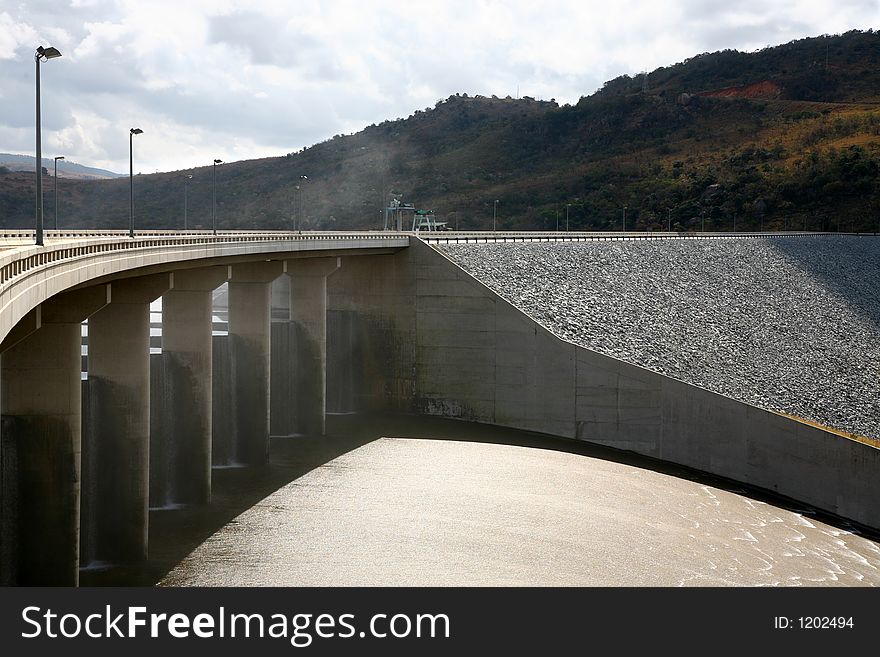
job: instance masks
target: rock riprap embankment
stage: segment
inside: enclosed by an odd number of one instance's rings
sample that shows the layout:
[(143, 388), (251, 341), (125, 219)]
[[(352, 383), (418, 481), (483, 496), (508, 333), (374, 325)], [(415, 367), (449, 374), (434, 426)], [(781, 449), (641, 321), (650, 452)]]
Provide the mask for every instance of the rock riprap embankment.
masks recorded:
[(474, 276), (557, 335), (579, 345), (763, 408), (796, 415), (844, 431), (880, 439), (880, 237), (827, 236), (768, 239), (715, 239), (606, 242), (500, 243), (440, 245), (442, 250)]

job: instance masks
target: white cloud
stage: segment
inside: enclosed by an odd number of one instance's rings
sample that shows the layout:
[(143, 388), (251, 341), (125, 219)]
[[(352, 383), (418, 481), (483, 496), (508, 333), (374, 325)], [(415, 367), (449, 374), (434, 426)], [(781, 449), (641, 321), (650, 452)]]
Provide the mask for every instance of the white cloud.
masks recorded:
[(15, 21), (6, 11), (0, 14), (0, 59), (11, 59), (15, 58), (17, 49), (23, 45), (34, 43), (37, 39), (36, 31), (28, 24)]
[(128, 128), (137, 124), (145, 130), (137, 148), (144, 172), (202, 165), (215, 157), (227, 160), (281, 154), (385, 119), (406, 116), (456, 92), (501, 96), (517, 94), (574, 103), (608, 79), (668, 65), (702, 52), (727, 48), (750, 50), (806, 36), (874, 27), (880, 22), (878, 3), (871, 0), (742, 0), (617, 1), (549, 0), (541, 3), (485, 0), (360, 0), (263, 1), (255, 4), (249, 0), (75, 0), (63, 6), (59, 1), (31, 0), (0, 12), (0, 151), (30, 152), (32, 141), (33, 50), (40, 42), (60, 48), (65, 56), (43, 67), (44, 143), (68, 151), (69, 159), (117, 170), (127, 170)]

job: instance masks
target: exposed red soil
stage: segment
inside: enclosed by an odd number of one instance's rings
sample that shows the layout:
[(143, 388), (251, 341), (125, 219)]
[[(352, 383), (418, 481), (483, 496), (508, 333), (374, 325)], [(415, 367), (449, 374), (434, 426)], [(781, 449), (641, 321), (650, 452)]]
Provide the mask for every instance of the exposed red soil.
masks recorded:
[(749, 98), (772, 99), (779, 98), (782, 93), (782, 88), (776, 83), (770, 80), (763, 81), (743, 86), (730, 87), (717, 90), (697, 93), (697, 95), (711, 97), (738, 97)]

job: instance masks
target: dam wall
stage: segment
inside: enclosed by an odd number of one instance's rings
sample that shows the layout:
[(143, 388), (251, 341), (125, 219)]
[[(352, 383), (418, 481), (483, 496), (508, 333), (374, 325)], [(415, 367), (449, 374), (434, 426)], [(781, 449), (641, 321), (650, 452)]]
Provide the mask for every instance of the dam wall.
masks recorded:
[(415, 239), (409, 248), (392, 255), (345, 258), (342, 268), (328, 279), (330, 317), (346, 321), (346, 331), (328, 329), (328, 354), (342, 348), (356, 357), (328, 362), (328, 388), (341, 376), (350, 387), (351, 411), (403, 411), (476, 421), (566, 437), (626, 450), (704, 471), (780, 494), (876, 529), (880, 527), (880, 477), (880, 449), (821, 428), (723, 396), (564, 341), (554, 335), (471, 276), (443, 254)]

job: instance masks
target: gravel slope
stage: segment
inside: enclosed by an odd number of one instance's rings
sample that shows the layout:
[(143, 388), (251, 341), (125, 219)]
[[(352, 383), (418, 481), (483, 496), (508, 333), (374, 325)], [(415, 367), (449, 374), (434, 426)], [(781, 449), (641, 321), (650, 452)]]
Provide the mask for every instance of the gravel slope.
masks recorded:
[(880, 237), (831, 236), (814, 238), (600, 242), (516, 243), (441, 245), (441, 249), (473, 275), (556, 334), (572, 342), (676, 378), (761, 407), (793, 414), (848, 432), (880, 439)]

